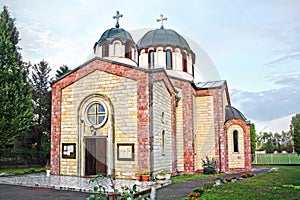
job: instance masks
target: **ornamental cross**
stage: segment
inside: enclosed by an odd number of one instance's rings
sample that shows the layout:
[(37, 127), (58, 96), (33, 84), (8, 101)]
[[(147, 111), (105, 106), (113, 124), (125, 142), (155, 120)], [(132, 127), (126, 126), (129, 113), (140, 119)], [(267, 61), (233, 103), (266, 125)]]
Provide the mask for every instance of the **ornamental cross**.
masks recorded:
[(167, 17), (164, 17), (162, 13), (160, 16), (160, 19), (155, 20), (158, 22), (161, 21), (161, 27), (159, 28), (163, 29), (164, 28), (163, 25), (163, 21), (166, 21), (167, 19)]
[(121, 15), (119, 11), (116, 11), (116, 16), (112, 16), (114, 17), (112, 18), (117, 20), (116, 23), (115, 27), (118, 28), (119, 28), (119, 18), (124, 16), (123, 15), (122, 13)]

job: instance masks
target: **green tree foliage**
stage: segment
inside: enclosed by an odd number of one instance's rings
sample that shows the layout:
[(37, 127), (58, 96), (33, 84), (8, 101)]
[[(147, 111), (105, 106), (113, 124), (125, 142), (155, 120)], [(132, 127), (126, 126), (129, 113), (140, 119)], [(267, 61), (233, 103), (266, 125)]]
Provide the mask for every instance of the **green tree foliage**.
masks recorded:
[(28, 65), (22, 62), (21, 55), (19, 52), (20, 49), (17, 45), (19, 41), (19, 33), (15, 25), (15, 20), (11, 18), (7, 7), (5, 5), (0, 15), (0, 148), (3, 148), (6, 144), (11, 142), (28, 131), (32, 117), (31, 94), (30, 85), (27, 81), (28, 71)]
[(60, 78), (66, 74), (70, 71), (69, 67), (66, 65), (62, 65), (57, 71), (56, 69), (56, 73), (55, 76), (56, 80)]
[(47, 142), (50, 138), (50, 133), (51, 111), (51, 100), (50, 81), (49, 76), (51, 69), (46, 61), (42, 60), (40, 63), (33, 65), (32, 70), (32, 75), (30, 81), (32, 88), (32, 94), (33, 112), (34, 116), (32, 120), (31, 128), (33, 137), (35, 141), (32, 142), (37, 143), (37, 146), (39, 149), (43, 147), (46, 148), (43, 150), (51, 150), (43, 145), (43, 142)]
[(272, 132), (268, 133), (267, 132), (261, 133), (257, 136), (257, 144), (259, 145), (258, 148), (260, 150), (264, 150), (268, 153), (272, 153), (275, 151), (277, 151), (279, 153), (283, 151), (286, 151), (290, 153), (293, 152), (293, 145), (292, 145), (290, 132), (285, 132), (283, 130), (281, 134), (277, 133), (275, 133), (273, 134)]
[(250, 127), (250, 134), (251, 150), (251, 154), (255, 154), (256, 148), (256, 140), (257, 142), (256, 135), (255, 125), (253, 122)]
[(290, 130), (294, 143), (294, 149), (297, 153), (299, 156), (300, 152), (300, 113), (296, 114), (296, 115), (292, 117), (291, 123)]

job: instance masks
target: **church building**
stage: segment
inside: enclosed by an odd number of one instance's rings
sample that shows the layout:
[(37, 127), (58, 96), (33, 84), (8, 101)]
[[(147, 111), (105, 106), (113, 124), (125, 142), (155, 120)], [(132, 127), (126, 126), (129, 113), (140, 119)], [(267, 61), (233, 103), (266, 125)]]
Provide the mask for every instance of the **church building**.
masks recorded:
[(251, 170), (250, 129), (250, 124), (241, 112), (234, 108), (231, 104), (226, 80), (210, 80), (204, 76), (200, 77), (201, 81), (195, 81), (199, 74), (196, 59), (205, 66), (203, 55), (197, 55), (190, 46), (186, 39), (175, 31), (164, 27), (163, 23), (167, 18), (161, 16), (158, 20), (161, 24), (160, 28), (148, 31), (135, 41), (131, 34), (119, 26), (119, 18), (123, 16), (118, 12), (114, 17), (117, 21), (116, 26), (105, 31), (93, 47), (92, 53), (84, 63), (53, 83), (52, 88), (51, 154), (51, 174), (60, 175), (85, 176), (98, 174), (113, 175), (117, 178), (133, 179), (137, 171), (148, 171), (152, 176), (162, 170), (168, 170), (175, 174), (188, 174), (202, 172), (202, 159), (207, 157), (217, 159), (217, 171), (222, 172), (232, 171)]

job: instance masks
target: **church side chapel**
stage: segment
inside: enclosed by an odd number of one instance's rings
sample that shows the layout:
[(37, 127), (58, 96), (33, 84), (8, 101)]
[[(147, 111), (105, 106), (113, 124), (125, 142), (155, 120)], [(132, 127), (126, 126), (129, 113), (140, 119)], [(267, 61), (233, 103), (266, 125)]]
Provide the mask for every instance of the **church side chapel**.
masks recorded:
[(106, 30), (95, 44), (92, 53), (85, 62), (52, 84), (51, 158), (51, 174), (58, 175), (87, 176), (98, 174), (113, 175), (118, 178), (134, 179), (136, 172), (144, 171), (153, 176), (162, 170), (169, 170), (173, 174), (188, 174), (202, 172), (202, 159), (207, 157), (217, 159), (217, 171), (222, 172), (244, 170), (251, 170), (250, 133), (250, 124), (241, 112), (231, 106), (230, 98), (226, 80), (210, 80), (203, 75), (202, 80), (195, 82), (197, 66), (195, 60), (204, 56), (197, 56), (184, 37), (173, 30), (165, 28), (163, 23), (168, 19), (162, 15), (157, 21), (161, 24), (160, 28), (151, 30), (135, 41), (129, 32), (120, 27), (119, 20), (123, 15), (118, 12), (113, 18), (117, 21), (115, 27)]

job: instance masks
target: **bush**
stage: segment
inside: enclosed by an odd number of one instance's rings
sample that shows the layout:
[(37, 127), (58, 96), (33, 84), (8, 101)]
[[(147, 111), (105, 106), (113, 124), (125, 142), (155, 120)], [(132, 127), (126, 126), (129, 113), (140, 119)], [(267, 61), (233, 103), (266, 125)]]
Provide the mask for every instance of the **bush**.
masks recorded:
[(204, 174), (215, 174), (216, 172), (216, 170), (217, 162), (215, 158), (209, 159), (209, 158), (207, 155), (205, 159), (202, 159), (202, 163), (203, 171)]
[(201, 195), (199, 196), (203, 195), (204, 191), (205, 193), (205, 189), (202, 187), (197, 187), (199, 188), (195, 188), (191, 191), (193, 191), (193, 193), (198, 193)]
[(205, 189), (209, 189), (213, 188), (216, 183), (214, 182), (216, 181), (211, 181), (213, 182), (205, 182), (203, 186)]

